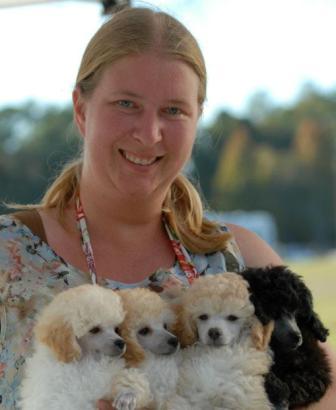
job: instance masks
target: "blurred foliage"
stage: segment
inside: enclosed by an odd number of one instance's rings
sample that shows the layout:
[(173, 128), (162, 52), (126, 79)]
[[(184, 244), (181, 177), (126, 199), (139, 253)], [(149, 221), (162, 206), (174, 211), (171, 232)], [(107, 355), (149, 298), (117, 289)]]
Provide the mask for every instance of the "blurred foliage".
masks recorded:
[[(298, 242), (323, 248), (336, 245), (336, 92), (322, 93), (310, 86), (303, 89), (299, 100), (291, 106), (285, 107), (275, 106), (264, 93), (258, 93), (251, 100), (246, 118), (239, 118), (225, 111), (220, 112), (213, 122), (200, 126), (192, 158), (192, 177), (200, 188), (209, 208), (216, 211), (247, 210), (263, 210), (271, 212), (277, 222), (280, 240), (284, 242)], [(0, 112), (0, 201), (30, 203), (39, 201), (45, 190), (64, 163), (80, 151), (80, 139), (73, 123), (71, 107), (40, 106), (29, 101), (24, 106), (3, 108)], [(1, 211), (6, 212), (3, 206)]]
[(195, 174), (198, 178), (210, 208), (217, 211), (250, 210), (268, 210), (275, 218), (279, 231), (279, 237), (282, 242), (298, 242), (322, 248), (335, 246), (336, 236), (336, 92), (322, 94), (312, 87), (305, 87), (298, 102), (290, 107), (276, 107), (268, 103), (265, 95), (261, 94), (252, 99), (248, 119), (236, 118), (227, 113), (221, 113), (214, 122), (201, 130), (193, 154)]
[[(1, 202), (34, 203), (39, 201), (48, 185), (64, 163), (78, 153), (80, 141), (73, 124), (71, 107), (64, 108), (50, 107), (43, 108), (30, 102), (21, 107), (3, 109), (0, 113), (0, 172)], [(1, 212), (6, 212), (6, 209), (2, 206)]]

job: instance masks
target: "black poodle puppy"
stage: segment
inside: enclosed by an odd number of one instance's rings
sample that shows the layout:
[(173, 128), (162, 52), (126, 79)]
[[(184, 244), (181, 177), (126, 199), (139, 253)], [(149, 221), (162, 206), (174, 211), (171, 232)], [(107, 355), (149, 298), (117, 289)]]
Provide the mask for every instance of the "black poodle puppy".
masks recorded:
[(321, 399), (331, 382), (331, 376), (330, 367), (326, 355), (319, 345), (318, 341), (325, 342), (329, 333), (313, 309), (313, 300), (311, 292), (307, 287), (299, 275), (294, 273), (284, 266), (265, 268), (247, 268), (241, 273), (250, 285), (251, 299), (255, 307), (256, 315), (264, 325), (274, 319), (275, 325), (270, 344), (274, 354), (274, 363), (265, 381), (266, 390), (271, 401), (277, 409), (293, 408), (299, 406), (306, 406)]

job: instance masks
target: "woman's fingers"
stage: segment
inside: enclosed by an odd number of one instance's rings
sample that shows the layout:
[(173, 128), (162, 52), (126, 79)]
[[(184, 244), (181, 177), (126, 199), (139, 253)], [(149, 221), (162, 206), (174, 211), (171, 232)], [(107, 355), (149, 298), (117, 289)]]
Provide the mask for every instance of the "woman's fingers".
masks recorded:
[(111, 404), (110, 402), (104, 400), (100, 400), (98, 403), (98, 409), (101, 410), (114, 410), (114, 409)]

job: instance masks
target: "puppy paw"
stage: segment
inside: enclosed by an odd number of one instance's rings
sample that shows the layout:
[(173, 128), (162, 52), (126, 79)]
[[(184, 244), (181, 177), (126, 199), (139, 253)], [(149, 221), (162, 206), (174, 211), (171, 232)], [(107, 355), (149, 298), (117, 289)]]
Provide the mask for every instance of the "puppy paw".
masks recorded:
[(117, 395), (113, 402), (113, 407), (117, 410), (132, 410), (136, 409), (136, 396), (134, 392), (130, 391), (123, 391)]

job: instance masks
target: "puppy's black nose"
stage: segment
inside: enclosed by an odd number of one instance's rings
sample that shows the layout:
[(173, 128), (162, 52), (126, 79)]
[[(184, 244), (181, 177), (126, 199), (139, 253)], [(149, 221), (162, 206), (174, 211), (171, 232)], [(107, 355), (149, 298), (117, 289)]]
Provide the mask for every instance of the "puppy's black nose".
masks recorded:
[(292, 348), (295, 349), (299, 347), (302, 343), (302, 337), (300, 333), (292, 332), (294, 333), (290, 333), (289, 338), (290, 336), (290, 343)]
[(213, 340), (215, 341), (216, 340), (221, 336), (221, 332), (216, 328), (210, 328), (208, 332), (209, 337)]
[(118, 349), (123, 350), (125, 345), (125, 344), (124, 340), (120, 339), (118, 339), (114, 341), (114, 344)]
[(173, 347), (177, 347), (179, 342), (178, 343), (178, 339), (176, 337), (172, 337), (170, 338), (169, 338), (167, 342), (168, 344), (169, 345)]

